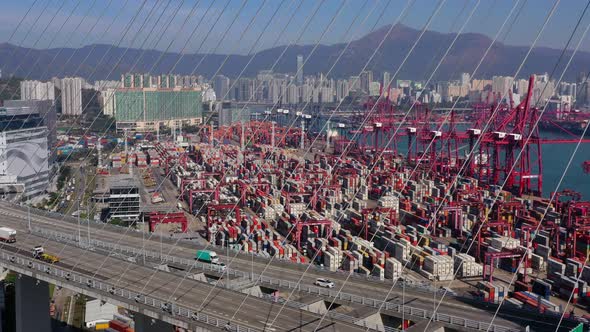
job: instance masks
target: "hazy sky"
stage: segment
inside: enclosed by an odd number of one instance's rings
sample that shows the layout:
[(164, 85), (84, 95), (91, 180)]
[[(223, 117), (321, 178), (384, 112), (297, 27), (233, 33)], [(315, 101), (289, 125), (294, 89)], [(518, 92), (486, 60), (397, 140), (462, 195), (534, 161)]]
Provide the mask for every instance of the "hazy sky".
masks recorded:
[[(358, 38), (374, 29), (394, 22), (408, 2), (403, 0), (299, 0), (50, 0), (5, 0), (0, 11), (0, 41), (34, 48), (77, 47), (94, 43), (103, 43), (140, 48), (152, 48), (179, 51), (186, 45), (185, 52), (247, 53), (278, 45), (293, 43), (308, 44), (320, 42), (326, 44), (342, 42)], [(500, 39), (512, 45), (530, 45), (555, 1), (545, 0), (520, 0), (518, 7), (524, 4), (517, 23)], [(580, 0), (562, 0), (537, 45), (561, 48), (565, 44), (587, 1)], [(507, 0), (482, 0), (464, 31), (481, 33), (494, 36), (515, 2)], [(464, 23), (477, 0), (446, 0), (432, 22), (431, 29), (445, 33), (458, 30)], [(421, 29), (440, 2), (433, 0), (416, 0), (400, 23)], [(590, 23), (590, 9), (582, 21), (580, 32)], [(584, 50), (590, 50), (590, 42), (586, 39), (580, 47)], [(318, 6), (317, 15), (311, 17)], [(23, 23), (19, 26), (19, 22), (24, 17)]]

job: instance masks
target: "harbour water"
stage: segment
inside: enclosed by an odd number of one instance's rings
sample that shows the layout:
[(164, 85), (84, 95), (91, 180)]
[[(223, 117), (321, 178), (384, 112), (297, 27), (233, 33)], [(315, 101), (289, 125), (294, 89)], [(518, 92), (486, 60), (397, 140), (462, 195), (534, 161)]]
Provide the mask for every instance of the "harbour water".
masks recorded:
[[(581, 164), (586, 160), (590, 160), (590, 143), (581, 143), (566, 173), (566, 167), (576, 145), (575, 143), (568, 143), (566, 144), (544, 144), (542, 148), (543, 166), (543, 197), (549, 197), (551, 193), (556, 190), (571, 189), (582, 194), (583, 199), (590, 199), (590, 174), (585, 174)], [(570, 135), (551, 132), (541, 132), (542, 138), (553, 138), (580, 139)], [(322, 120), (311, 121), (310, 130), (317, 132), (325, 128), (325, 122)], [(278, 119), (281, 124), (289, 126), (300, 127), (299, 121), (293, 122), (294, 117)], [(407, 139), (401, 138), (397, 143), (398, 152), (405, 154), (407, 151)], [(565, 175), (559, 189), (557, 186), (564, 171)], [(457, 130), (465, 130), (464, 126), (459, 125)], [(336, 128), (336, 121), (333, 121), (331, 127)], [(467, 149), (464, 145), (462, 150)], [(348, 134), (349, 138), (353, 136)]]
[[(551, 192), (555, 190), (560, 178), (564, 173), (567, 164), (575, 148), (576, 144), (545, 144), (542, 149), (544, 165), (543, 175), (544, 179), (543, 188), (544, 196), (549, 196)], [(559, 190), (570, 189), (580, 192), (586, 200), (590, 199), (590, 174), (585, 174), (582, 167), (582, 163), (586, 160), (590, 160), (590, 143), (581, 143), (575, 155), (567, 172), (566, 172)], [(571, 138), (571, 136), (562, 135), (554, 133), (543, 133), (543, 136), (550, 138)]]

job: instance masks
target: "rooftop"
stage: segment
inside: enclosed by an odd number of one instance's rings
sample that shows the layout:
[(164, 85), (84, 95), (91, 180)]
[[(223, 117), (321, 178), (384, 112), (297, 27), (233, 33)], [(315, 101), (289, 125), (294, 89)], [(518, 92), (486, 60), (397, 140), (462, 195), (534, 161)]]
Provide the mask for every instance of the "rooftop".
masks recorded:
[(109, 188), (121, 188), (138, 187), (138, 184), (136, 180), (132, 175), (126, 174), (115, 174), (117, 175), (112, 175), (108, 177)]
[(85, 312), (85, 319), (87, 323), (99, 321), (107, 321), (112, 319), (117, 312), (117, 306), (107, 303), (102, 303), (101, 300), (95, 299), (97, 300), (92, 300), (87, 302)]

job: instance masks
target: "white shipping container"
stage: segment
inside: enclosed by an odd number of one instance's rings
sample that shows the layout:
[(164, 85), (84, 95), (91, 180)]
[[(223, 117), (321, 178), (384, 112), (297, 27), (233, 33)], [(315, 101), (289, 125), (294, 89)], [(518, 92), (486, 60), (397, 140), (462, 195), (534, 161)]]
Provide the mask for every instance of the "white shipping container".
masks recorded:
[(326, 251), (324, 251), (323, 261), (324, 267), (325, 267), (331, 271), (336, 271), (337, 269), (335, 256), (330, 253)]
[(395, 280), (401, 276), (402, 268), (402, 263), (399, 261), (393, 258), (388, 258), (385, 262), (385, 276), (386, 278)]
[(422, 269), (431, 274), (438, 280), (452, 280), (454, 275), (454, 270), (453, 261), (451, 257), (447, 256), (428, 256), (424, 259), (424, 263)]

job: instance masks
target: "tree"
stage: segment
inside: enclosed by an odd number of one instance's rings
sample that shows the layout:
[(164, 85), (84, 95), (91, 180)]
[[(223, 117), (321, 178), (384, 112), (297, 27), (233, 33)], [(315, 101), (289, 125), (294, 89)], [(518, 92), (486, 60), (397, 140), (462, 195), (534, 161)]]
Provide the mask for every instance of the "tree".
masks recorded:
[(123, 226), (126, 227), (127, 225), (128, 224), (121, 219), (117, 217), (110, 219), (109, 223), (115, 225), (119, 226)]
[(0, 100), (19, 99), (21, 98), (20, 93), (20, 82), (23, 80), (15, 77), (11, 77), (6, 79), (0, 79)]
[(72, 171), (70, 166), (64, 166), (60, 168), (60, 175), (59, 175), (57, 184), (58, 190), (61, 190), (64, 186), (66, 179), (71, 176)]

